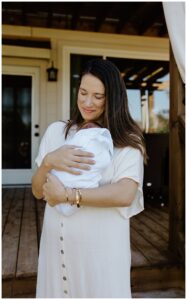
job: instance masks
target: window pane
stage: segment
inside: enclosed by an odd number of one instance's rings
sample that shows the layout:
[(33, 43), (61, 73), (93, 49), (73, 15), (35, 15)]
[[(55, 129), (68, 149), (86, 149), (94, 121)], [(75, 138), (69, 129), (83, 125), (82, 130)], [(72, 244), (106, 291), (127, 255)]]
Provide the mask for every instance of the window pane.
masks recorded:
[(131, 115), (134, 120), (138, 123), (140, 127), (142, 126), (141, 117), (141, 106), (140, 95), (140, 91), (138, 90), (127, 90), (128, 101), (129, 109)]
[(169, 132), (169, 75), (168, 75), (156, 81), (161, 81), (160, 85), (158, 82), (158, 89), (153, 91), (153, 93), (149, 95), (149, 115), (150, 119), (149, 130), (150, 133), (165, 133)]
[(168, 132), (169, 116), (169, 63), (166, 61), (154, 61), (150, 60), (118, 58), (112, 57), (107, 57), (107, 59), (113, 62), (117, 66), (120, 71), (126, 85), (130, 112), (133, 118), (140, 126), (146, 133), (163, 133)]
[(31, 92), (32, 76), (4, 75), (3, 74), (2, 80), (2, 114), (3, 118), (2, 123), (2, 137), (3, 141), (2, 154), (2, 163), (3, 169), (31, 169)]

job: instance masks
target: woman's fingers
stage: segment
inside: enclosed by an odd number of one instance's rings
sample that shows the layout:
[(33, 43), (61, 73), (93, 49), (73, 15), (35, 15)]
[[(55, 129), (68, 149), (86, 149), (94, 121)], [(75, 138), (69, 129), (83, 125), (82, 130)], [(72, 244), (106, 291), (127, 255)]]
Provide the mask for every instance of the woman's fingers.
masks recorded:
[(75, 175), (80, 175), (82, 174), (82, 170), (83, 170), (87, 171), (91, 169), (90, 168), (88, 165), (85, 165), (77, 163), (72, 163), (72, 166), (66, 167), (65, 167), (64, 171)]
[(74, 149), (73, 154), (80, 157), (94, 157), (94, 154), (90, 152), (85, 151), (80, 149)]
[(62, 203), (63, 197), (64, 197), (63, 194), (65, 190), (63, 184), (55, 175), (48, 173), (46, 176), (47, 181), (43, 184), (43, 198), (50, 206), (54, 206), (57, 204)]
[[(72, 145), (65, 145), (60, 148), (52, 152), (50, 158), (52, 168), (57, 170), (62, 171), (68, 172), (72, 174), (78, 175), (82, 174), (80, 170), (90, 170), (90, 165), (96, 164), (93, 158), (94, 154), (90, 152), (82, 150), (80, 146)], [(50, 182), (50, 175), (47, 175), (46, 180), (46, 181), (49, 180)]]
[(74, 158), (74, 162), (82, 164), (86, 164), (91, 165), (95, 164), (95, 161), (92, 159), (84, 157), (76, 156)]
[(91, 165), (95, 164), (95, 161), (92, 160), (87, 158), (79, 157), (72, 156), (69, 161), (67, 161), (65, 165), (68, 167), (75, 168), (83, 170), (90, 170), (91, 168), (90, 164)]
[[(72, 154), (73, 154), (73, 161), (78, 163), (85, 164), (91, 164), (91, 165), (95, 164), (95, 162), (92, 158), (94, 157), (94, 154), (90, 152), (85, 151), (76, 149)], [(84, 166), (82, 166), (83, 168), (84, 170)]]
[(72, 174), (76, 175), (80, 175), (83, 173), (77, 169), (79, 168), (75, 169), (71, 167), (66, 167), (64, 170), (64, 171), (69, 173)]

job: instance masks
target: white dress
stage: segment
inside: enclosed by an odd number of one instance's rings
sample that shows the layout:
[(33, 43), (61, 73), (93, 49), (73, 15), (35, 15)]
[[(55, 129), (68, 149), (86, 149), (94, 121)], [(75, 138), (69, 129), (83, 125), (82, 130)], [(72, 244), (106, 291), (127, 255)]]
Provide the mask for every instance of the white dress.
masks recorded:
[[(140, 212), (144, 209), (142, 188), (143, 178), (143, 158), (139, 150), (129, 147), (121, 149), (115, 148), (112, 162), (108, 168), (104, 172), (101, 184), (116, 182), (123, 178), (130, 178), (138, 182), (138, 190), (135, 198), (130, 207), (110, 208), (82, 207), (79, 212), (67, 217), (58, 212), (55, 208), (46, 204), (40, 247), (36, 298), (131, 298), (130, 270), (131, 266), (130, 235), (129, 218)], [(36, 160), (39, 167), (45, 154), (56, 149), (64, 144), (64, 122), (55, 122), (49, 126), (41, 142), (38, 156)], [(72, 128), (70, 136), (76, 132)]]
[[(75, 188), (93, 188), (98, 187), (100, 182), (102, 178), (102, 174), (106, 168), (110, 164), (113, 154), (113, 142), (109, 130), (104, 128), (90, 128), (86, 129), (82, 129), (76, 132), (72, 137), (65, 141), (65, 145), (75, 145), (79, 147), (81, 146), (81, 149), (93, 153), (94, 155), (95, 164), (91, 166), (91, 170), (82, 170), (82, 174), (78, 176), (76, 175), (61, 171), (51, 170), (51, 173), (57, 177), (66, 187)], [(63, 203), (55, 206), (57, 210), (66, 216), (69, 216), (80, 210), (76, 205), (73, 206), (67, 203)]]

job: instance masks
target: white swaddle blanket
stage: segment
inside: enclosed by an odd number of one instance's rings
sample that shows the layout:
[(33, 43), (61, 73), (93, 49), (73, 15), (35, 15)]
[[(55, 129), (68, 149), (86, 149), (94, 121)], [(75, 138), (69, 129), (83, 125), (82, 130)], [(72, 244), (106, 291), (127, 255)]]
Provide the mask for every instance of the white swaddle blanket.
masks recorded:
[[(51, 170), (51, 173), (57, 177), (66, 187), (75, 188), (91, 188), (98, 187), (100, 181), (102, 177), (102, 173), (111, 161), (113, 154), (113, 144), (111, 136), (109, 130), (104, 128), (89, 128), (85, 129), (82, 129), (76, 132), (73, 137), (66, 140), (65, 144), (81, 146), (81, 150), (92, 152), (94, 155), (95, 164), (91, 166), (91, 170), (86, 171), (82, 170), (82, 175), (76, 175), (61, 171)], [(73, 206), (67, 203), (63, 203), (55, 206), (57, 210), (61, 213), (66, 216), (70, 216), (71, 215), (80, 209), (73, 205)]]

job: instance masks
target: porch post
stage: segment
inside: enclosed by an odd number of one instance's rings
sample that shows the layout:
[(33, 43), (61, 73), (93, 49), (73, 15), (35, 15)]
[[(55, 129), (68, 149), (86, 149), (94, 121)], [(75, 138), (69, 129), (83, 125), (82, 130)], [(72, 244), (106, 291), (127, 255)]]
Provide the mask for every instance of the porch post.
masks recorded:
[(172, 252), (175, 258), (183, 262), (185, 253), (184, 248), (185, 244), (184, 240), (185, 236), (185, 116), (184, 99), (185, 95), (184, 86), (179, 73), (171, 47), (170, 48), (170, 121), (169, 144), (169, 189), (169, 248)]

